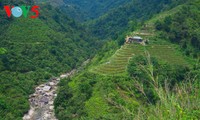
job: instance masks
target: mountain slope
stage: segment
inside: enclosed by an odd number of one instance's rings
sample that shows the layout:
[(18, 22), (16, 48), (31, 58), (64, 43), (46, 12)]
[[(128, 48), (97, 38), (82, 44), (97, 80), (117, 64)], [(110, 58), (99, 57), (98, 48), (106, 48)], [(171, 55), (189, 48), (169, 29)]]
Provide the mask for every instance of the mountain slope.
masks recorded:
[(139, 22), (139, 23), (151, 18), (152, 16), (161, 12), (165, 10), (167, 10), (187, 1), (189, 0), (179, 0), (175, 1), (171, 0), (146, 0), (140, 1), (142, 0), (132, 0), (132, 1), (124, 5), (110, 11), (104, 15), (94, 21), (90, 23), (89, 23), (91, 27), (92, 32), (97, 36), (98, 36), (102, 39), (107, 38), (115, 38), (115, 39), (120, 35), (126, 30), (129, 29), (132, 31), (137, 27), (137, 22)]
[(108, 11), (112, 9), (120, 6), (131, 1), (132, 0), (62, 0), (65, 2), (65, 6), (63, 8), (66, 13), (76, 20), (81, 21), (83, 21), (97, 18), (102, 15), (106, 13)]
[(199, 6), (200, 8), (200, 2), (197, 0), (195, 0), (190, 2), (186, 5), (182, 6), (182, 7), (176, 14), (170, 15), (164, 19), (162, 20), (158, 20), (156, 24), (156, 29), (159, 31), (163, 31), (160, 33), (160, 37), (164, 38), (174, 43), (179, 44), (184, 52), (189, 56), (191, 56), (195, 58), (199, 58), (200, 54), (199, 49), (200, 51), (200, 33), (199, 35), (200, 27), (200, 22), (197, 20), (200, 19), (200, 11)]
[[(171, 15), (172, 17), (185, 15), (181, 11), (185, 9), (176, 8), (172, 9), (178, 11), (169, 11), (162, 14), (157, 15), (157, 18), (144, 22), (147, 24), (136, 31), (129, 33), (131, 34), (125, 33), (131, 36), (139, 35), (150, 41), (145, 47), (139, 44), (135, 45), (125, 45), (120, 48), (117, 43), (117, 41), (108, 42), (98, 54), (94, 58), (90, 64), (85, 69), (75, 76), (66, 80), (61, 81), (59, 92), (54, 104), (55, 106), (56, 116), (60, 119), (107, 119), (120, 120), (124, 119), (128, 120), (139, 119), (145, 120), (160, 119), (199, 119), (200, 109), (199, 101), (200, 103), (200, 67), (199, 60), (186, 57), (183, 52), (177, 44), (171, 44), (168, 40), (170, 34), (165, 34), (166, 37), (160, 36), (160, 32), (164, 30), (155, 30), (155, 25), (158, 20), (163, 20)], [(193, 1), (192, 2), (195, 6), (200, 4)], [(191, 3), (186, 3), (182, 5), (190, 6)], [(179, 24), (179, 26), (183, 26), (186, 24)], [(198, 22), (196, 18), (194, 23)], [(168, 12), (171, 14), (166, 15)]]
[[(90, 71), (95, 73), (100, 74), (111, 76), (118, 75), (123, 75), (127, 73), (127, 66), (130, 59), (131, 58), (138, 55), (143, 55), (148, 51), (151, 56), (156, 57), (157, 57), (158, 60), (161, 60), (173, 65), (184, 65), (189, 66), (189, 62), (184, 59), (180, 52), (177, 52), (176, 47), (170, 44), (165, 44), (161, 45), (155, 44), (151, 44), (146, 46), (138, 45), (132, 45), (126, 44), (121, 47), (121, 48), (117, 50), (115, 54), (106, 62), (100, 65), (95, 67), (91, 70)], [(164, 53), (166, 54), (161, 54)]]
[[(91, 63), (80, 71), (72, 78), (62, 80), (59, 85), (59, 90), (58, 95), (54, 103), (56, 115), (60, 120), (77, 119), (132, 119), (199, 119), (200, 99), (199, 87), (200, 71), (199, 61), (195, 59), (186, 57), (182, 52), (186, 42), (187, 50), (195, 51), (193, 57), (198, 59), (199, 53), (199, 32), (199, 0), (193, 0), (189, 3), (183, 3), (188, 0), (133, 0), (131, 4), (125, 4), (118, 8), (119, 3), (107, 14), (103, 16), (99, 19), (89, 24), (94, 34), (100, 38), (119, 38), (115, 41), (108, 41), (100, 51), (96, 54)], [(85, 60), (92, 57), (101, 46), (102, 42), (97, 39), (89, 32), (89, 28), (82, 26), (67, 16), (59, 7), (63, 4), (62, 0), (58, 0), (56, 4), (52, 4), (55, 0), (44, 1), (39, 1), (40, 8), (40, 15), (39, 19), (19, 18), (7, 18), (1, 5), (0, 14), (0, 119), (7, 120), (21, 119), (29, 108), (28, 97), (33, 91), (35, 86), (45, 82), (61, 73), (69, 71), (78, 66)], [(136, 45), (125, 45), (120, 49), (119, 43), (123, 44), (125, 35), (139, 35), (150, 40), (146, 46)], [(158, 18), (148, 21), (147, 20), (156, 14), (169, 9), (180, 4), (186, 9), (177, 9), (168, 15), (157, 14), (163, 19)], [(17, 0), (2, 0), (2, 4), (16, 5), (27, 4), (34, 5), (33, 1)], [(84, 4), (85, 1), (73, 1), (88, 7), (85, 11), (97, 9), (86, 6), (91, 4), (101, 6), (101, 2), (97, 2)], [(109, 10), (110, 1), (105, 1), (103, 7), (108, 6), (103, 10), (96, 11), (97, 16), (105, 10)], [(140, 21), (145, 21), (145, 25), (139, 25)], [(114, 75), (117, 71), (121, 74)], [(118, 36), (124, 33), (120, 39)], [(181, 44), (182, 50), (177, 44)], [(169, 43), (169, 41), (176, 43), (176, 44)], [(127, 33), (127, 28), (131, 34)], [(138, 31), (131, 32), (136, 29)]]
[(98, 18), (98, 17), (103, 15), (104, 14), (108, 11), (114, 8), (118, 7), (127, 3), (131, 1), (132, 0), (34, 0), (34, 1), (36, 4), (41, 3), (48, 3), (55, 7), (59, 7), (61, 9), (70, 17), (76, 20), (77, 21), (82, 22), (93, 19)]
[[(9, 120), (17, 119), (17, 120), (22, 118), (29, 108), (28, 96), (33, 92), (35, 86), (41, 83), (46, 81), (52, 77), (59, 75), (61, 73), (69, 71), (74, 68), (78, 66), (84, 61), (92, 56), (96, 50), (99, 47), (96, 39), (89, 35), (89, 33), (81, 26), (68, 17), (59, 10), (54, 8), (49, 5), (43, 4), (45, 5), (40, 4), (40, 15), (38, 19), (33, 19), (21, 17), (22, 18), (7, 18), (5, 13), (2, 8), (0, 11), (1, 15), (0, 22), (1, 27), (0, 38), (0, 47), (3, 54), (4, 55), (0, 55), (0, 119)], [(7, 4), (11, 5), (14, 3), (10, 1), (2, 1), (2, 4)], [(20, 1), (15, 3), (16, 5), (20, 5), (25, 3), (27, 1)], [(94, 43), (97, 47), (93, 47)], [(29, 5), (33, 5), (30, 2)]]

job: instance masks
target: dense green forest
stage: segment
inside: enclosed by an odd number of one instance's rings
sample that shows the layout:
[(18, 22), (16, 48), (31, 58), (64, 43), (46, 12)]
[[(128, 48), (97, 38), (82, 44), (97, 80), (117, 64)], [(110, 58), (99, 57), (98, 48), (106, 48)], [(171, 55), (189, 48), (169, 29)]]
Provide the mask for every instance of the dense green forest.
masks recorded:
[(135, 30), (138, 26), (138, 23), (140, 27), (140, 23), (141, 24), (146, 20), (150, 19), (151, 18), (156, 14), (163, 11), (168, 10), (173, 7), (185, 2), (189, 0), (175, 0), (177, 1), (171, 0), (131, 0), (133, 1), (129, 2), (123, 6), (121, 6), (115, 9), (113, 9), (104, 15), (97, 19), (91, 22), (89, 22), (89, 24), (93, 33), (94, 34), (102, 39), (107, 38), (113, 38), (115, 39), (123, 33), (127, 33), (126, 32), (131, 30), (131, 31)]
[[(1, 26), (0, 29), (0, 46), (1, 50), (0, 59), (0, 119), (5, 120), (17, 120), (22, 119), (22, 116), (26, 113), (29, 108), (28, 96), (33, 92), (35, 86), (41, 83), (46, 81), (52, 77), (60, 75), (62, 73), (67, 72), (80, 65), (84, 61), (94, 55), (95, 51), (99, 48), (100, 44), (99, 44), (97, 39), (93, 38), (85, 29), (85, 28), (68, 17), (59, 10), (54, 8), (49, 5), (43, 4), (45, 5), (40, 5), (40, 14), (39, 19), (33, 19), (21, 17), (22, 18), (7, 18), (5, 11), (3, 10), (3, 6), (1, 6), (0, 13), (0, 22)], [(22, 1), (12, 1), (4, 0), (0, 2), (3, 5), (20, 5), (24, 4), (33, 5), (33, 3), (26, 3)]]
[[(0, 120), (21, 120), (23, 116), (29, 109), (29, 95), (33, 93), (36, 86), (80, 66), (85, 60), (90, 59), (90, 63), (84, 67), (73, 76), (66, 79), (62, 79), (58, 86), (57, 97), (54, 102), (55, 115), (60, 120), (69, 120), (73, 119), (88, 120), (108, 120), (159, 119), (163, 120), (174, 119), (187, 119), (196, 120), (200, 119), (200, 37), (199, 31), (200, 21), (200, 4), (199, 0), (33, 0), (1, 0), (0, 3)], [(35, 19), (25, 18), (23, 16), (19, 18), (7, 17), (2, 5), (35, 5), (37, 3), (40, 7), (40, 13), (39, 18)], [(139, 44), (124, 44), (125, 37), (128, 35), (136, 35), (142, 31), (151, 34), (143, 37), (147, 39), (145, 47)]]
[(189, 4), (185, 5), (175, 14), (171, 16), (166, 17), (164, 20), (156, 22), (156, 28), (158, 31), (162, 31), (160, 36), (161, 38), (165, 38), (174, 43), (176, 43), (180, 45), (186, 54), (192, 56), (196, 58), (200, 56), (199, 52), (200, 48), (200, 21), (199, 23), (200, 15), (200, 11), (199, 7), (200, 5), (200, 1), (195, 1), (197, 2), (190, 2)]
[(126, 3), (132, 1), (130, 0), (63, 0), (65, 4), (66, 5), (62, 7), (64, 11), (65, 12), (70, 15), (70, 17), (74, 18), (75, 20), (83, 22), (84, 21), (97, 18), (101, 16), (108, 11), (112, 9), (114, 9), (119, 6), (126, 4)]
[[(121, 120), (146, 119), (150, 120), (155, 119), (161, 119), (165, 120), (170, 119), (199, 119), (200, 113), (200, 98), (199, 94), (200, 85), (199, 42), (198, 35), (199, 23), (198, 19), (200, 8), (200, 4), (198, 0), (188, 1), (154, 1), (148, 0), (146, 1), (136, 1), (141, 4), (141, 5), (136, 12), (130, 11), (137, 8), (131, 6), (129, 10), (127, 7), (120, 7), (112, 11), (93, 22), (91, 27), (96, 35), (102, 38), (113, 38), (117, 41), (108, 41), (93, 59), (89, 65), (82, 71), (73, 77), (61, 81), (58, 96), (54, 104), (57, 118), (61, 120), (72, 119), (100, 119)], [(149, 43), (143, 47), (140, 45), (133, 45), (136, 49), (133, 48), (127, 45), (121, 46), (126, 35), (130, 34), (130, 31), (143, 31), (147, 32), (148, 30), (141, 28), (146, 25), (153, 24), (153, 26), (149, 29), (154, 29), (154, 36), (146, 37), (149, 39)], [(129, 61), (125, 73), (121, 69), (122, 62), (125, 63), (124, 58), (131, 56), (128, 54), (135, 54)], [(136, 20), (131, 23), (133, 24), (128, 24), (131, 20)], [(155, 18), (160, 15), (162, 17)], [(175, 10), (172, 12), (169, 10)]]
[(118, 8), (118, 7), (123, 5), (126, 4), (132, 0), (34, 0), (34, 1), (36, 4), (49, 3), (53, 6), (59, 6), (58, 8), (68, 15), (70, 17), (76, 20), (77, 21), (82, 22), (86, 22), (89, 20), (95, 19), (101, 16), (111, 10), (114, 9)]
[(100, 73), (99, 74), (91, 72), (90, 69), (98, 65), (101, 60), (109, 57), (106, 52), (109, 46), (114, 44), (109, 42), (95, 58), (83, 71), (71, 78), (62, 80), (60, 83), (60, 87), (58, 96), (55, 102), (55, 107), (57, 118), (61, 120), (70, 119), (107, 119), (115, 120), (128, 119), (126, 120), (138, 119), (199, 119), (200, 110), (199, 112), (199, 98), (200, 80), (199, 64), (196, 66), (191, 68), (187, 66), (183, 65), (170, 64), (165, 61), (158, 60), (156, 57), (151, 57), (147, 52), (144, 56), (138, 55), (131, 59), (127, 67), (127, 73), (119, 75), (114, 75), (110, 74), (104, 75)]

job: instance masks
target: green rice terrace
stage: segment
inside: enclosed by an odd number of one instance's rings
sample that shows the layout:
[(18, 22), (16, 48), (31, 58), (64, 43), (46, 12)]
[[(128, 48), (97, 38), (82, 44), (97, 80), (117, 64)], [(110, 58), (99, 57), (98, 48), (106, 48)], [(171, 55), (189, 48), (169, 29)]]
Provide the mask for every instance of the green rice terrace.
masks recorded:
[(126, 73), (126, 69), (130, 58), (134, 57), (136, 55), (144, 55), (146, 50), (147, 51), (148, 51), (150, 55), (155, 57), (160, 60), (168, 62), (171, 64), (180, 65), (189, 65), (188, 63), (180, 53), (178, 53), (174, 46), (170, 44), (163, 45), (153, 44), (144, 46), (139, 44), (124, 44), (120, 49), (116, 51), (114, 55), (110, 57), (110, 59), (106, 62), (92, 69), (91, 68), (91, 72), (97, 73), (105, 75), (122, 75)]

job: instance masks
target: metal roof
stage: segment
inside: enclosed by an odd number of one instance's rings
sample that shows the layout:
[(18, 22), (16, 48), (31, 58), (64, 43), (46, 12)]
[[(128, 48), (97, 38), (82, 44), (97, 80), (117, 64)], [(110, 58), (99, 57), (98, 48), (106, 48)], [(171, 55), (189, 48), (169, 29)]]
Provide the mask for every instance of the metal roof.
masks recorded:
[(138, 36), (135, 36), (132, 38), (137, 39), (142, 39), (142, 38)]

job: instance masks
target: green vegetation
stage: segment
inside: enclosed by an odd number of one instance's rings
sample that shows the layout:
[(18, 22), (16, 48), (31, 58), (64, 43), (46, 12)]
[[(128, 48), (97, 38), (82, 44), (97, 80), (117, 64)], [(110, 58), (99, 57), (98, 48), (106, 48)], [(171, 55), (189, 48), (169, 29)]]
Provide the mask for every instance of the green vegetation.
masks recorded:
[(199, 9), (200, 3), (198, 0), (195, 0), (183, 6), (182, 7), (181, 9), (174, 14), (171, 15), (167, 17), (163, 20), (157, 21), (156, 25), (156, 29), (160, 31), (162, 31), (160, 37), (163, 38), (167, 39), (172, 42), (174, 43), (178, 43), (182, 48), (185, 52), (186, 55), (193, 56), (194, 58), (198, 58), (200, 54), (199, 52), (200, 48), (200, 28), (199, 30), (200, 23), (198, 19), (200, 19), (200, 13)]
[[(61, 5), (62, 0), (42, 0), (40, 6), (40, 14), (39, 19), (17, 18), (7, 18), (2, 6), (0, 10), (0, 120), (21, 120), (23, 116), (29, 108), (28, 98), (36, 86), (54, 77), (78, 67), (84, 60), (91, 59), (91, 62), (72, 77), (62, 80), (59, 84), (58, 96), (54, 102), (56, 117), (61, 120), (78, 119), (83, 120), (110, 119), (108, 120), (159, 119), (163, 120), (174, 119), (191, 119), (198, 120), (200, 115), (200, 63), (199, 59), (200, 43), (199, 34), (200, 4), (199, 0), (103, 0), (89, 0), (85, 1), (75, 0), (63, 0), (69, 4)], [(127, 35), (132, 36), (137, 35), (143, 37), (147, 41), (145, 46), (138, 44), (124, 44), (124, 40)], [(2, 5), (20, 5), (24, 4), (33, 5), (35, 1), (28, 0), (1, 0)], [(86, 21), (83, 26), (76, 21)], [(50, 5), (56, 1), (58, 5)], [(69, 16), (75, 18), (76, 20), (69, 18)]]
[[(123, 26), (124, 27), (130, 30), (127, 26), (117, 20), (127, 18), (134, 15), (128, 8), (123, 10), (123, 14), (115, 12), (101, 21), (99, 23), (95, 21), (96, 27), (100, 25), (99, 30), (94, 28), (97, 35), (104, 37), (117, 36), (120, 30), (129, 35), (138, 35), (143, 37), (148, 40), (148, 44), (144, 46), (137, 44), (129, 44), (117, 47), (116, 44), (121, 45), (124, 43), (124, 39), (126, 35), (120, 35), (115, 42), (108, 42), (95, 56), (90, 64), (82, 71), (70, 79), (64, 80), (60, 83), (59, 93), (54, 104), (57, 118), (62, 120), (69, 119), (103, 119), (120, 120), (124, 119), (128, 120), (139, 119), (145, 120), (160, 119), (166, 120), (171, 119), (199, 119), (200, 113), (200, 95), (199, 91), (200, 87), (200, 67), (199, 60), (185, 55), (182, 48), (176, 44), (180, 42), (171, 43), (174, 32), (166, 32), (165, 28), (176, 27), (171, 20), (170, 26), (164, 25), (170, 15), (172, 19), (180, 16), (184, 16), (187, 18), (182, 12), (182, 7), (193, 5), (199, 6), (200, 4), (194, 1), (182, 4), (176, 8), (173, 8), (174, 4), (179, 5), (175, 3), (171, 6), (167, 6), (166, 11), (172, 7), (173, 12), (167, 11), (157, 15), (153, 19), (146, 21), (144, 25), (136, 24), (138, 25), (130, 26), (128, 27), (138, 29), (132, 33), (124, 32)], [(189, 32), (191, 29), (184, 29), (185, 32), (192, 36), (193, 31)], [(199, 54), (199, 50), (194, 46), (187, 43), (191, 48), (196, 50)], [(176, 29), (183, 28), (185, 24), (181, 23)], [(196, 18), (192, 23), (198, 22)], [(194, 14), (199, 14), (196, 10)], [(143, 8), (151, 11), (152, 9)], [(143, 15), (148, 18), (149, 12), (148, 15)], [(158, 25), (162, 26), (160, 30)], [(153, 11), (158, 7), (154, 7)], [(174, 19), (178, 21), (182, 19)], [(198, 29), (198, 27), (194, 27), (192, 28)], [(127, 15), (128, 17), (122, 17)], [(194, 41), (197, 42), (196, 38)]]
[(104, 15), (93, 21), (89, 22), (90, 27), (94, 35), (98, 36), (99, 38), (104, 39), (111, 38), (116, 39), (122, 35), (120, 34), (125, 34), (128, 32), (126, 31), (131, 31), (135, 30), (139, 27), (140, 27), (143, 22), (151, 18), (156, 14), (166, 10), (169, 10), (174, 7), (180, 4), (187, 2), (189, 0), (175, 0), (177, 1), (171, 0), (131, 0), (130, 2), (126, 3), (126, 4), (111, 10), (107, 13)]
[(99, 66), (98, 66), (91, 70), (93, 72), (102, 74), (113, 75), (117, 75), (125, 73), (129, 59), (135, 55), (145, 55), (143, 54), (148, 50), (151, 55), (152, 56), (156, 57), (160, 60), (162, 60), (168, 62), (169, 64), (176, 65), (190, 65), (184, 59), (181, 54), (176, 51), (174, 46), (170, 44), (164, 45), (153, 44), (145, 46), (143, 46), (139, 44), (126, 44), (123, 46), (118, 50), (116, 52), (113, 56), (104, 63)]
[(125, 46), (123, 46), (118, 50), (116, 52), (110, 59), (101, 65), (96, 67), (97, 68), (95, 68), (90, 71), (97, 73), (96, 72), (98, 73), (112, 75), (123, 73), (126, 71), (126, 67), (128, 63), (129, 58), (133, 56), (133, 49), (127, 45)]
[[(142, 96), (149, 102), (146, 110), (146, 106), (144, 105), (138, 109), (136, 120), (137, 118), (144, 119), (199, 119), (199, 113), (200, 115), (199, 107), (198, 103), (200, 102), (199, 95), (199, 86), (200, 88), (199, 76), (200, 74), (198, 69), (190, 69), (190, 71), (187, 67), (179, 66), (171, 66), (165, 63), (158, 62), (155, 58), (151, 58), (149, 57), (145, 58), (139, 55), (130, 62), (130, 66), (128, 70), (131, 75), (135, 81), (134, 82), (136, 88), (142, 95), (138, 97)], [(193, 104), (189, 104), (189, 102), (192, 103)]]
[[(28, 97), (33, 91), (36, 86), (37, 85), (48, 80), (52, 77), (58, 76), (62, 73), (67, 72), (80, 65), (84, 61), (94, 55), (95, 52), (100, 46), (97, 40), (90, 35), (85, 29), (85, 28), (75, 22), (57, 9), (52, 8), (50, 5), (40, 5), (40, 15), (39, 19), (31, 19), (22, 17), (20, 18), (7, 18), (5, 12), (1, 8), (0, 23), (1, 27), (0, 28), (1, 32), (0, 33), (0, 119), (5, 120), (18, 120), (22, 119), (23, 115), (28, 111), (29, 107)], [(7, 4), (12, 5), (12, 1), (2, 1), (2, 4)], [(16, 5), (23, 4), (22, 0), (21, 3), (16, 2)]]
[(84, 22), (85, 21), (98, 18), (99, 17), (106, 13), (108, 11), (112, 9), (114, 9), (119, 6), (126, 4), (126, 3), (132, 1), (130, 0), (85, 0), (87, 1), (79, 0), (63, 0), (66, 5), (61, 7), (63, 11), (69, 15), (69, 16), (78, 21)]
[(6, 49), (2, 48), (0, 48), (0, 55), (3, 54), (7, 53), (6, 52)]
[[(141, 55), (134, 55), (132, 59), (130, 59), (127, 68), (127, 75), (120, 74), (112, 76), (114, 75), (105, 68), (105, 73), (102, 74), (101, 72), (94, 70), (91, 73), (90, 68), (99, 68), (92, 63), (91, 65), (85, 68), (86, 69), (72, 78), (64, 80), (60, 83), (60, 87), (58, 96), (55, 102), (55, 108), (57, 117), (62, 120), (67, 119), (115, 119), (119, 120), (124, 119), (199, 119), (199, 110), (200, 106), (196, 104), (200, 103), (199, 94), (199, 89), (200, 85), (199, 81), (200, 77), (199, 68), (190, 68), (184, 64), (176, 65), (163, 59), (158, 59), (154, 57), (150, 57), (146, 54)], [(178, 58), (184, 60), (180, 55)], [(104, 59), (108, 59), (106, 55)], [(189, 102), (193, 104), (185, 104)], [(176, 52), (174, 49), (172, 52)], [(98, 58), (98, 55), (95, 56)], [(93, 61), (94, 63), (97, 61)]]

